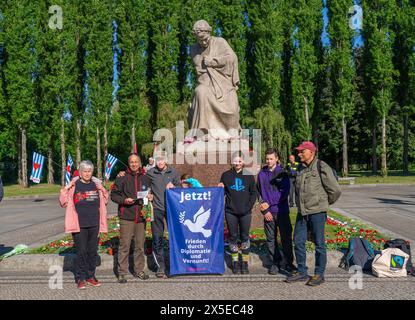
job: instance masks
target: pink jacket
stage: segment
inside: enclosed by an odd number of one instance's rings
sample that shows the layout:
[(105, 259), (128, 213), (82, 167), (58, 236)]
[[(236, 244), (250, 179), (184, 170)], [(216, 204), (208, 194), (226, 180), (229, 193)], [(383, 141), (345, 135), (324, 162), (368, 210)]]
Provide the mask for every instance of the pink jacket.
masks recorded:
[[(80, 232), (80, 229), (78, 217), (73, 200), (75, 189), (74, 183), (80, 178), (76, 177), (71, 181), (69, 189), (65, 187), (61, 189), (59, 199), (61, 207), (66, 208), (65, 223), (65, 233), (75, 233)], [(104, 188), (97, 178), (92, 178), (96, 185), (99, 193), (100, 199), (100, 220), (99, 233), (108, 233), (107, 220), (107, 212), (106, 205), (108, 202), (109, 195), (108, 191)]]

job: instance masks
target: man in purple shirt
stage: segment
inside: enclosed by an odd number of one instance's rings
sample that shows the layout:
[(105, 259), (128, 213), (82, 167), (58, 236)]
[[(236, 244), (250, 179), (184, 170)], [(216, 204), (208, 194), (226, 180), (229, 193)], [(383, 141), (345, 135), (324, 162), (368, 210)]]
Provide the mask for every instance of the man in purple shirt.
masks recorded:
[[(264, 228), (267, 240), (267, 244), (270, 256), (273, 263), (269, 270), (269, 273), (275, 275), (279, 272), (284, 273), (290, 273), (296, 270), (293, 264), (292, 226), (290, 222), (288, 197), (290, 192), (290, 181), (288, 175), (278, 163), (279, 157), (278, 151), (272, 148), (266, 151), (266, 164), (259, 173), (257, 181), (257, 187), (261, 202), (260, 209), (264, 217)], [(283, 257), (282, 257), (277, 243), (278, 229), (281, 237)]]

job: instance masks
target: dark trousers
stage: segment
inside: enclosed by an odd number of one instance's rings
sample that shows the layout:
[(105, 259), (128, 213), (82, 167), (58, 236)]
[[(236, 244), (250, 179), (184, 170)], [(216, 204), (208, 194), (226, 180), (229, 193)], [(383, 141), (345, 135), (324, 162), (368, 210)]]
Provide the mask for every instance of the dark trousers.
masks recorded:
[[(293, 258), (292, 227), (289, 214), (278, 214), (274, 216), (274, 220), (269, 222), (264, 219), (264, 229), (267, 241), (267, 245), (270, 256), (274, 264), (278, 266), (293, 266)], [(278, 247), (277, 237), (278, 235), (278, 229), (280, 233), (283, 250), (284, 260)]]
[(238, 235), (240, 235), (240, 239), (243, 245), (249, 249), (249, 234), (251, 223), (251, 214), (240, 215), (236, 215), (229, 212), (225, 212), (226, 218), (229, 234), (229, 243), (231, 247), (237, 247)]
[(145, 264), (144, 253), (145, 231), (146, 222), (135, 223), (135, 221), (129, 221), (121, 219), (120, 222), (120, 243), (118, 261), (120, 269), (119, 274), (122, 275), (126, 275), (128, 272), (128, 267), (130, 248), (132, 239), (134, 238), (134, 271), (138, 273), (144, 270)]
[(154, 258), (159, 270), (162, 271), (166, 271), (166, 258), (164, 254), (163, 246), (164, 236), (164, 221), (167, 220), (166, 212), (154, 208), (154, 220), (151, 224), (151, 228), (153, 237), (153, 254)]
[(325, 226), (327, 217), (326, 212), (321, 212), (303, 217), (300, 213), (297, 216), (294, 234), (295, 252), (299, 273), (303, 274), (307, 274), (306, 255), (306, 244), (308, 232), (310, 230), (316, 247), (315, 252), (315, 275), (324, 276), (327, 260), (325, 237)]
[(96, 266), (98, 258), (99, 230), (99, 226), (95, 226), (97, 227), (81, 228), (79, 233), (72, 233), (73, 238), (75, 246), (77, 258), (75, 264), (75, 277), (77, 281), (84, 281), (91, 278), (95, 277)]

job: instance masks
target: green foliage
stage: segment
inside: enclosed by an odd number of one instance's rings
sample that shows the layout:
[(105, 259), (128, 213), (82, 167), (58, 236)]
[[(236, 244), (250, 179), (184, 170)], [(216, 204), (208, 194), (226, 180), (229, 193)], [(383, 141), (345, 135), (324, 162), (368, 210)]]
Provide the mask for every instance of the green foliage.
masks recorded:
[(272, 147), (277, 149), (280, 154), (280, 158), (283, 163), (287, 163), (287, 159), (291, 149), (291, 136), (285, 125), (285, 121), (281, 111), (277, 110), (277, 111), (271, 106), (267, 105), (254, 111), (254, 117), (246, 119), (246, 124), (251, 127), (261, 129), (263, 144), (261, 148), (265, 150)]
[[(369, 170), (373, 166), (372, 156), (381, 156), (384, 175), (388, 168), (402, 168), (403, 154), (407, 152), (409, 164), (415, 157), (415, 6), (412, 0), (393, 1), (389, 0), (363, 1), (363, 48), (352, 50), (352, 40), (355, 35), (348, 25), (348, 8), (353, 4), (353, 0), (327, 0), (329, 17), (328, 32), (331, 44), (323, 49), (321, 41), (322, 21), (322, 0), (222, 0), (119, 0), (105, 1), (56, 0), (22, 1), (2, 0), (0, 6), (0, 162), (12, 163), (5, 181), (15, 180), (18, 155), (18, 137), (22, 128), (28, 132), (28, 159), (34, 150), (44, 153), (51, 147), (54, 160), (59, 159), (61, 122), (63, 117), (66, 151), (75, 159), (78, 142), (83, 158), (96, 159), (97, 128), (102, 146), (104, 127), (108, 132), (108, 151), (123, 160), (128, 156), (133, 142), (137, 143), (140, 152), (147, 156), (152, 154), (152, 134), (158, 128), (174, 128), (177, 120), (187, 122), (187, 112), (195, 85), (195, 72), (188, 50), (196, 40), (191, 31), (194, 23), (201, 18), (208, 21), (215, 35), (226, 39), (238, 56), (240, 83), (238, 93), (243, 127), (262, 129), (264, 148), (271, 146), (280, 149), (283, 160), (300, 140), (311, 139), (318, 144), (320, 156), (339, 170), (346, 159), (353, 166)], [(113, 22), (117, 23), (119, 87), (116, 98), (113, 98)], [(47, 11), (51, 5), (60, 5), (63, 11), (63, 29), (52, 30), (48, 25), (51, 14)], [(342, 158), (342, 123), (347, 129), (348, 159)], [(387, 133), (382, 141), (382, 129)], [(404, 138), (405, 124), (408, 134)], [(382, 128), (382, 119), (387, 123)]]
[(311, 140), (312, 134), (312, 127), (310, 123), (313, 114), (314, 106), (314, 97), (316, 90), (316, 77), (320, 67), (318, 64), (318, 49), (321, 44), (319, 41), (322, 28), (322, 21), (321, 16), (322, 2), (318, 0), (307, 1), (303, 0), (299, 0), (294, 2), (291, 12), (295, 19), (291, 29), (292, 35), (292, 39), (295, 43), (294, 48), (293, 55), (291, 59), (292, 75), (293, 112), (295, 115), (295, 121), (292, 125), (292, 129), (295, 143), (301, 140)]

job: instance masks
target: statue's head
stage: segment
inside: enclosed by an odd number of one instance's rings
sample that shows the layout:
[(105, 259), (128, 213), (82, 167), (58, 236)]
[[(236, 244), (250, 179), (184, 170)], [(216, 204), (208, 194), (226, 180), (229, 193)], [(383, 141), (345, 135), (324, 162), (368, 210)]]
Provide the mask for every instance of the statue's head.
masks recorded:
[(208, 22), (204, 20), (198, 20), (194, 25), (192, 30), (194, 35), (196, 36), (198, 42), (202, 47), (206, 48), (208, 45), (211, 35), (212, 29)]

